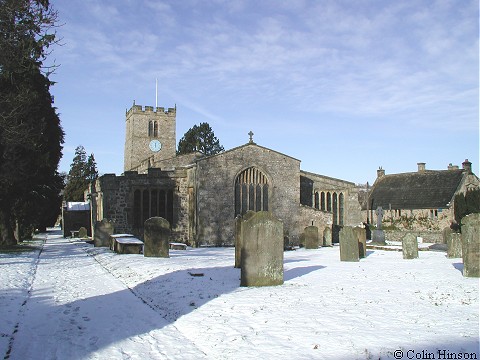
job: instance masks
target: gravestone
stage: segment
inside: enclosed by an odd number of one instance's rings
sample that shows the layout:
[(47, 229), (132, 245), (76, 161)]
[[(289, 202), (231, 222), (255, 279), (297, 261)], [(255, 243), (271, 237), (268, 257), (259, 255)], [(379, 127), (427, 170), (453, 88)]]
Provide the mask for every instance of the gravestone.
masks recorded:
[(451, 232), (447, 238), (447, 257), (450, 258), (462, 258), (462, 237), (461, 233)]
[(462, 241), (462, 255), (464, 268), (463, 269), (463, 275), (466, 277), (480, 277), (480, 213), (473, 213), (475, 214), (470, 214), (462, 218), (461, 222), (462, 226), (462, 231), (461, 235)]
[(323, 234), (323, 246), (330, 247), (332, 246), (332, 232), (330, 227), (325, 227)]
[(144, 224), (144, 247), (143, 251), (145, 257), (156, 257), (169, 258), (169, 244), (171, 232), (170, 227), (170, 223), (165, 219), (161, 217), (153, 217), (146, 220)]
[(373, 230), (372, 235), (372, 242), (376, 244), (384, 245), (386, 244), (384, 231), (382, 229), (382, 221), (384, 213), (382, 207), (378, 207), (376, 211), (375, 212), (377, 216), (377, 228)]
[(114, 232), (114, 226), (112, 222), (107, 219), (100, 220), (95, 223), (94, 234), (94, 247), (110, 247), (110, 237)]
[(274, 217), (271, 212), (265, 211), (261, 211), (255, 213), (252, 217), (242, 223), (242, 239), (241, 262), (241, 286), (267, 286), (280, 285), (284, 283), (283, 256), (283, 223)]
[(243, 216), (239, 215), (235, 218), (235, 262), (234, 267), (236, 268), (240, 268), (241, 266), (241, 261), (242, 239), (242, 225), (244, 221), (249, 219), (256, 213), (253, 211), (248, 210)]
[(319, 245), (319, 242), (318, 227), (314, 226), (309, 226), (304, 229), (305, 239), (305, 248), (308, 249), (318, 249)]
[(359, 227), (355, 227), (353, 230), (355, 235), (357, 238), (358, 244), (359, 258), (365, 258), (366, 256), (366, 230), (363, 228)]
[(340, 261), (348, 261), (359, 262), (359, 252), (357, 236), (356, 236), (352, 227), (348, 226), (344, 226), (340, 231), (339, 235), (340, 251)]
[(78, 232), (78, 237), (81, 238), (87, 238), (87, 229), (84, 227), (80, 227), (79, 231)]
[(417, 238), (414, 234), (410, 233), (408, 233), (403, 237), (402, 242), (403, 259), (413, 259), (418, 258), (418, 243)]
[(240, 268), (241, 266), (241, 232), (242, 220), (243, 222), (241, 215), (237, 215), (235, 219), (235, 260), (234, 267), (236, 268)]
[(453, 231), (450, 227), (446, 227), (443, 229), (442, 236), (443, 242), (444, 244), (448, 244), (448, 242)]

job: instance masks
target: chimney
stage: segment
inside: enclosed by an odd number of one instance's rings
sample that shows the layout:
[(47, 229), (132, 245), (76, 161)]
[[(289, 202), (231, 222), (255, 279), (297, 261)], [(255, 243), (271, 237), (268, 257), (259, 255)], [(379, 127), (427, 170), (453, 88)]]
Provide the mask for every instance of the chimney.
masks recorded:
[(451, 162), (448, 166), (448, 170), (457, 170), (459, 169), (458, 165), (452, 165), (452, 164)]
[(385, 170), (380, 166), (378, 170), (377, 171), (377, 178), (381, 178), (381, 177), (385, 176)]
[(426, 163), (419, 162), (418, 164), (417, 162), (418, 168), (418, 172), (421, 173), (425, 172), (426, 167), (425, 169), (425, 167)]
[(469, 159), (465, 159), (465, 160), (462, 164), (463, 169), (467, 174), (471, 174), (472, 172), (471, 167), (472, 163), (467, 160)]

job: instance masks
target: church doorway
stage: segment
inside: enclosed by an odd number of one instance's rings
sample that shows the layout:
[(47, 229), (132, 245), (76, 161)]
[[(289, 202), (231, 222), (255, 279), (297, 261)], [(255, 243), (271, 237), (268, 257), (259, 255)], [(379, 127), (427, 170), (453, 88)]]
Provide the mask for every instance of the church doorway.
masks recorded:
[(251, 167), (244, 170), (236, 177), (235, 184), (235, 216), (240, 215), (244, 215), (248, 210), (257, 211), (269, 211), (269, 187), (268, 180), (265, 174), (255, 167)]

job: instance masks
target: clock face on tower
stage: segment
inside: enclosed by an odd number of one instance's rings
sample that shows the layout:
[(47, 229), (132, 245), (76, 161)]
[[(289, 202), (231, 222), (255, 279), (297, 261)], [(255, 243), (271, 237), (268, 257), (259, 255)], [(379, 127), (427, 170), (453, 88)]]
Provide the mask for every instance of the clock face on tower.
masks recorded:
[(159, 152), (161, 150), (162, 146), (162, 145), (160, 141), (155, 139), (150, 141), (149, 146), (150, 150), (154, 152)]

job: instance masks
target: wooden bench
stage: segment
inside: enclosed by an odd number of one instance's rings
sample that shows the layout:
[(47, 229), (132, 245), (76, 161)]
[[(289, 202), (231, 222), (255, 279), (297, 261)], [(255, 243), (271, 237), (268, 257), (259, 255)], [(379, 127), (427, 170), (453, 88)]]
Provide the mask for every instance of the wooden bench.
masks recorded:
[(141, 254), (143, 251), (143, 247), (144, 243), (130, 234), (114, 234), (110, 236), (111, 241), (110, 245), (110, 249), (119, 254)]
[(182, 243), (171, 242), (170, 244), (169, 242), (170, 248), (170, 249), (175, 250), (185, 250), (187, 249), (187, 245)]

